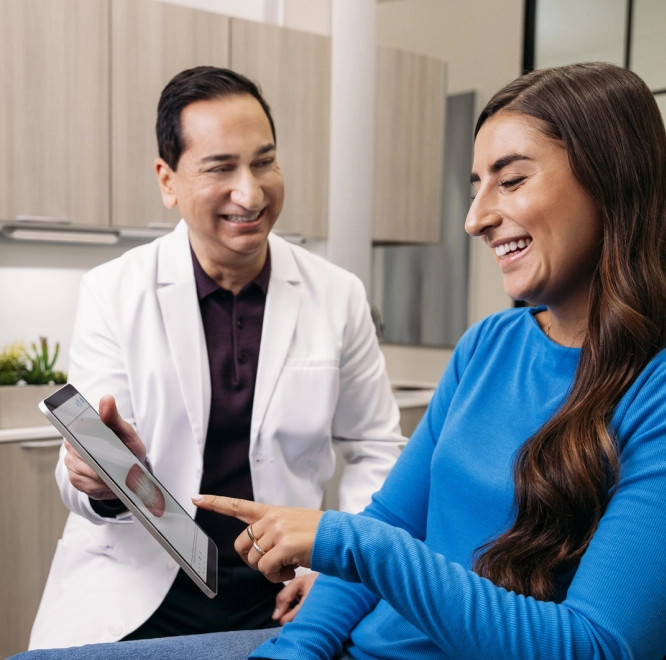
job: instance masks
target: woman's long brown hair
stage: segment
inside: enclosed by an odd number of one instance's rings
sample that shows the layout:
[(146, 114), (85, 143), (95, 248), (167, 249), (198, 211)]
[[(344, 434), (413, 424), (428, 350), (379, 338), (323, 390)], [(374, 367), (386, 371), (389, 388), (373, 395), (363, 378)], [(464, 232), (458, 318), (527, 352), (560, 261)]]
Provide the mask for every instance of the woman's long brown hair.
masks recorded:
[(475, 572), (510, 590), (544, 600), (556, 598), (558, 576), (576, 567), (592, 538), (620, 477), (618, 448), (608, 425), (617, 403), (652, 357), (666, 344), (666, 132), (653, 95), (639, 77), (625, 69), (605, 63), (585, 63), (532, 72), (507, 85), (494, 96), (478, 118), (476, 133), (488, 118), (500, 110), (522, 113), (539, 119), (546, 134), (564, 144), (574, 175), (597, 203), (602, 219), (603, 240), (590, 291), (588, 326), (573, 384), (561, 409), (519, 450), (514, 467), (514, 521), (508, 530), (476, 551)]

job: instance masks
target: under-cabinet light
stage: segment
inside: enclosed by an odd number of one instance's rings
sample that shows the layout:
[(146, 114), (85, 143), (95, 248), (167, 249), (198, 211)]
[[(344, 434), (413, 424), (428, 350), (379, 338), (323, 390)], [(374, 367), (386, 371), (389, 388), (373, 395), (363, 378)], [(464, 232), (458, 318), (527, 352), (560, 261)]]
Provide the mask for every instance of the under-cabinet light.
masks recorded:
[(62, 230), (8, 227), (4, 227), (1, 232), (7, 237), (14, 240), (71, 243), (78, 243), (104, 245), (114, 245), (118, 243), (119, 237), (116, 232), (102, 232), (80, 231), (73, 229)]

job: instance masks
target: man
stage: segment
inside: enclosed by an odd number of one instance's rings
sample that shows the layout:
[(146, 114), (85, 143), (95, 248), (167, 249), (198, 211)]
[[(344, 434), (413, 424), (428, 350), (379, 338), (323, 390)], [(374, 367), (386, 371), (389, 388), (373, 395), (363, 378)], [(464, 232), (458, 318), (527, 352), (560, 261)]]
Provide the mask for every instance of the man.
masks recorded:
[[(398, 409), (392, 396), (362, 283), (351, 274), (270, 233), (283, 205), (283, 179), (277, 162), (275, 132), (268, 106), (253, 83), (229, 70), (199, 66), (177, 75), (163, 90), (158, 107), (157, 132), (159, 155), (155, 165), (164, 205), (178, 208), (183, 218), (172, 233), (89, 272), (82, 281), (68, 370), (71, 380), (93, 404), (108, 392), (114, 396), (120, 414), (136, 429), (143, 442), (132, 447), (193, 516), (192, 495), (198, 492), (216, 493), (277, 504), (317, 507), (334, 468), (334, 442), (345, 459), (339, 494), (340, 509), (359, 511), (382, 482), (402, 447)], [(65, 444), (55, 473), (64, 501), (72, 511), (59, 544), (32, 633), (31, 648), (269, 626), (291, 620), (315, 576), (300, 577), (282, 589), (243, 565), (232, 544), (244, 525), (214, 514), (196, 511), (196, 519), (219, 547), (219, 592), (209, 600), (177, 567), (72, 449)], [(107, 423), (122, 424), (110, 398), (100, 403), (100, 412)]]

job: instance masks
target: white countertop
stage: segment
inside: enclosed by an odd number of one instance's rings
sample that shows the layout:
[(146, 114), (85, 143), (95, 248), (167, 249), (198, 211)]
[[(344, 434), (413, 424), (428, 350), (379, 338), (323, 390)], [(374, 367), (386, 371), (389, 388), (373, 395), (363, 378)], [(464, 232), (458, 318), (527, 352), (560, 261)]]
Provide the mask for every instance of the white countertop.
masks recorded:
[(0, 429), (0, 443), (19, 442), (27, 442), (29, 441), (61, 439), (60, 433), (51, 425), (45, 426), (28, 427)]
[[(399, 407), (403, 408), (426, 407), (431, 400), (435, 387), (433, 383), (410, 381), (392, 382), (393, 392)], [(53, 426), (49, 425), (0, 429), (0, 443), (45, 440), (60, 439), (61, 435)]]
[(400, 408), (404, 408), (425, 407), (429, 404), (435, 389), (435, 384), (427, 382), (407, 381), (392, 382), (393, 393)]

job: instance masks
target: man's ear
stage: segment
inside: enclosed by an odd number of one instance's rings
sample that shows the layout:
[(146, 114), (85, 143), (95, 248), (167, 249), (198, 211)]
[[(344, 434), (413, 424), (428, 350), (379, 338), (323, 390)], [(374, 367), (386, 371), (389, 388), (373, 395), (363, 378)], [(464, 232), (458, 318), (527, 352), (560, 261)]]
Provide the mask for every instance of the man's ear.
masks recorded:
[(163, 203), (166, 208), (171, 209), (175, 207), (178, 202), (174, 184), (174, 173), (170, 166), (161, 158), (157, 158), (154, 162), (155, 170), (160, 188)]

